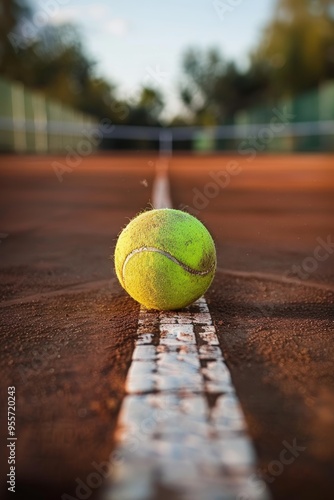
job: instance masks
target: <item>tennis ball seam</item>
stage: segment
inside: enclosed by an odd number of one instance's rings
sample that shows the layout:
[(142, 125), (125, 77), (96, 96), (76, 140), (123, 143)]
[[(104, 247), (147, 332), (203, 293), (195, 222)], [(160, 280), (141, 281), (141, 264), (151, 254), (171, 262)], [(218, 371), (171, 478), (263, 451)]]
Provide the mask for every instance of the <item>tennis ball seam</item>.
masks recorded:
[(131, 251), (127, 256), (123, 263), (122, 270), (122, 280), (125, 284), (125, 269), (127, 264), (132, 257), (137, 254), (146, 251), (159, 253), (163, 255), (185, 270), (191, 274), (199, 276), (206, 276), (214, 270), (215, 266), (215, 262), (211, 265), (209, 269), (202, 271), (194, 269), (184, 263), (172, 255), (168, 252), (155, 247), (142, 246)]

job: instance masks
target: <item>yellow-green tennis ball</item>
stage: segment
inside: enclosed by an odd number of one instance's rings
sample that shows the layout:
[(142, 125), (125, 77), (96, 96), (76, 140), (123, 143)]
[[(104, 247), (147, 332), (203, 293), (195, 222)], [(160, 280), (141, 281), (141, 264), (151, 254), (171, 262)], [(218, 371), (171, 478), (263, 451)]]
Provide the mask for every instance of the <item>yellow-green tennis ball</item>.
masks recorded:
[(216, 254), (214, 242), (209, 232), (201, 222), (190, 214), (175, 209), (157, 209), (142, 213), (133, 219), (120, 234), (115, 249), (115, 267), (117, 276), (122, 286), (129, 294), (133, 298), (141, 304), (150, 309), (169, 310), (182, 308), (190, 304), (203, 295), (210, 285), (213, 279), (216, 267)]

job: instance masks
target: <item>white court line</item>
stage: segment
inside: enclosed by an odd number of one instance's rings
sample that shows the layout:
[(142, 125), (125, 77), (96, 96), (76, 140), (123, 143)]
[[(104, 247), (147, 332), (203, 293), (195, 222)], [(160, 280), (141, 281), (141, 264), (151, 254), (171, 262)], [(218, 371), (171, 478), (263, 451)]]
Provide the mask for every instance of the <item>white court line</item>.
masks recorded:
[(171, 199), (168, 175), (169, 161), (168, 157), (162, 157), (157, 160), (156, 167), (156, 173), (154, 182), (152, 190), (152, 203), (153, 207), (157, 209), (162, 208), (172, 208), (172, 203)]
[[(157, 500), (162, 497), (178, 500), (267, 500), (271, 498), (265, 484), (256, 474), (256, 459), (253, 446), (247, 432), (244, 416), (233, 386), (230, 373), (219, 345), (217, 334), (205, 299), (201, 298), (190, 306), (180, 311), (159, 312), (140, 308), (137, 332), (138, 336), (126, 382), (126, 394), (120, 411), (116, 435), (116, 454), (120, 460), (111, 467), (111, 481), (104, 494), (103, 500)], [(165, 169), (165, 185), (164, 189), (168, 189), (168, 177)], [(162, 186), (157, 179), (158, 198)], [(169, 193), (164, 193), (165, 199), (170, 199)]]

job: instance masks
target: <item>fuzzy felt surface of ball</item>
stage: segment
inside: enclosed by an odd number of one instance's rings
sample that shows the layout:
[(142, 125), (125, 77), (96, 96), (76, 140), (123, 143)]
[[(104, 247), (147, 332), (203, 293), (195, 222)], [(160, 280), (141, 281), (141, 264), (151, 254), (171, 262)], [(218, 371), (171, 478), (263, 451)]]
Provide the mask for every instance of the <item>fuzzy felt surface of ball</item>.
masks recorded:
[(122, 286), (132, 298), (149, 309), (167, 310), (180, 309), (190, 304), (202, 296), (209, 287), (214, 277), (216, 266), (216, 252), (214, 242), (208, 230), (198, 219), (183, 211), (172, 209), (156, 209), (141, 213), (129, 222), (118, 237), (114, 257), (116, 274)]

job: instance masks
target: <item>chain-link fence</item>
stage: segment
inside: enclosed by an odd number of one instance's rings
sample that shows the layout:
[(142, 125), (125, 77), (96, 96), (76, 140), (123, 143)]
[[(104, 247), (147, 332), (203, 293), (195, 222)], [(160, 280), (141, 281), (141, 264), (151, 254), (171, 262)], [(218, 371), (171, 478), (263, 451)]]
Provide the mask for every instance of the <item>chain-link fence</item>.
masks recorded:
[(90, 130), (97, 122), (93, 118), (54, 101), (46, 97), (41, 93), (31, 91), (18, 82), (11, 82), (0, 78), (0, 151), (4, 151), (20, 153), (58, 153), (66, 151), (66, 148), (75, 148), (81, 140), (86, 129)]
[(0, 79), (0, 151), (42, 153), (64, 153), (75, 150), (84, 155), (89, 154), (94, 150), (99, 148), (111, 150), (148, 150), (164, 148), (202, 153), (229, 151), (250, 157), (262, 152), (301, 152), (334, 151), (334, 82), (330, 81), (309, 93), (280, 101), (275, 104), (242, 111), (237, 114), (233, 123), (210, 127), (189, 126), (185, 127), (150, 127), (115, 125), (108, 119), (98, 122), (93, 118), (46, 98), (43, 94), (30, 91), (17, 82), (13, 83)]

